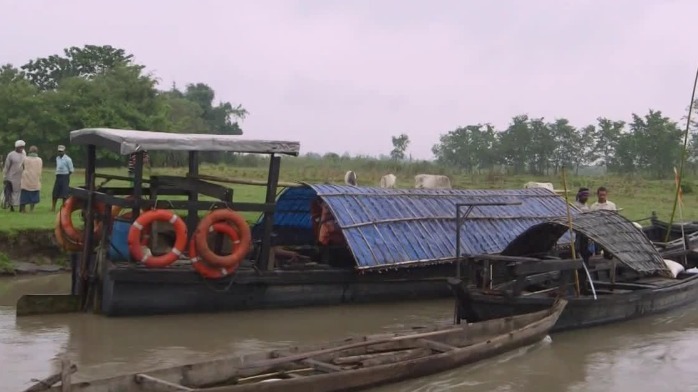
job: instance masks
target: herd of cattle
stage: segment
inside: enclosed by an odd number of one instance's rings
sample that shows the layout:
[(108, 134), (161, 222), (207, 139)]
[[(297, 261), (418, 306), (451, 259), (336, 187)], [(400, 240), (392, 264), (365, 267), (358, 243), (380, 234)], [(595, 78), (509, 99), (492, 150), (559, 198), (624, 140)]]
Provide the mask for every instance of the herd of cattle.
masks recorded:
[[(442, 189), (451, 189), (452, 187), (449, 177), (443, 175), (421, 174), (415, 175), (415, 188)], [(381, 188), (395, 188), (396, 184), (397, 178), (394, 174), (390, 173), (381, 177), (379, 184)], [(347, 171), (344, 178), (344, 181), (347, 185), (358, 186), (357, 176), (355, 172), (351, 171)]]
[[(415, 183), (414, 187), (418, 189), (422, 188), (431, 189), (452, 189), (451, 182), (448, 176), (443, 175), (425, 174), (419, 174), (414, 177)], [(379, 184), (381, 188), (395, 188), (397, 179), (395, 175), (391, 173), (381, 177)], [(527, 182), (523, 187), (526, 188), (544, 188), (556, 192), (552, 183)], [(358, 186), (357, 174), (353, 171), (347, 171), (344, 178), (345, 184), (354, 186)]]

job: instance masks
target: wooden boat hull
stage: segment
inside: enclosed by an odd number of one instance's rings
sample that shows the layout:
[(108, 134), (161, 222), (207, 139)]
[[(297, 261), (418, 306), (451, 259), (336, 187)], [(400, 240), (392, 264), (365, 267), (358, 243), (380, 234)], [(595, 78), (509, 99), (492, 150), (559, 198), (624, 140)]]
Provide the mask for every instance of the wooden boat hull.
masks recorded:
[[(548, 334), (567, 304), (564, 299), (554, 303), (551, 308), (527, 314), (464, 325), (433, 328), (425, 332), (377, 335), (351, 339), (323, 345), (294, 348), (274, 353), (255, 354), (240, 358), (228, 358), (170, 368), (148, 371), (146, 376), (139, 374), (119, 376), (106, 379), (71, 383), (72, 392), (118, 392), (151, 390), (143, 381), (144, 377), (178, 385), (181, 389), (168, 390), (219, 392), (268, 391), (303, 392), (308, 391), (321, 392), (350, 391), (428, 375), (465, 365), (538, 342)], [(262, 373), (278, 372), (281, 365), (299, 361), (314, 360), (328, 362), (343, 355), (356, 355), (362, 347), (372, 346), (380, 351), (379, 346), (392, 344), (394, 349), (404, 349), (419, 346), (426, 339), (441, 348), (425, 356), (369, 367), (325, 372), (320, 374), (279, 379), (269, 382), (244, 383), (222, 386), (221, 383)], [(59, 386), (53, 386), (50, 391), (57, 392), (61, 390)]]
[[(568, 297), (568, 304), (560, 317), (550, 332), (555, 332), (588, 327), (641, 317), (670, 310), (694, 302), (698, 296), (698, 274), (675, 281), (675, 284), (655, 289), (648, 289), (636, 290), (621, 294), (599, 294), (595, 301), (592, 296)], [(474, 310), (482, 317), (488, 318), (495, 317), (504, 317), (549, 308), (555, 299), (546, 297), (508, 297), (489, 295), (477, 290), (470, 290)]]
[(153, 269), (111, 266), (103, 275), (101, 312), (108, 316), (121, 316), (229, 311), (274, 308), (284, 308), (392, 301), (445, 298), (452, 296), (444, 279), (452, 274), (453, 267), (449, 264), (376, 273), (362, 274), (352, 269), (339, 269), (284, 271), (258, 271), (251, 269), (240, 269), (233, 276), (215, 281), (204, 279), (188, 266), (179, 268)]

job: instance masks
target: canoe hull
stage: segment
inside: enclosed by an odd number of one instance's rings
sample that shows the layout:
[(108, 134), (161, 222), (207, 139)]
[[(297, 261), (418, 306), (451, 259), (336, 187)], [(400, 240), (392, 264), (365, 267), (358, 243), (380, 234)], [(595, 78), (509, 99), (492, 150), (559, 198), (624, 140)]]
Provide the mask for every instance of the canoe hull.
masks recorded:
[[(595, 301), (592, 296), (572, 297), (567, 298), (568, 304), (560, 317), (550, 332), (557, 332), (594, 326), (627, 320), (667, 311), (686, 305), (695, 301), (698, 295), (698, 274), (681, 280), (677, 280), (676, 284), (655, 289), (643, 289), (621, 294), (600, 294)], [(553, 303), (554, 299), (545, 297), (505, 297), (485, 294), (476, 290), (470, 290), (474, 310), (482, 317), (503, 317), (535, 311), (547, 308)]]
[[(171, 383), (186, 385), (196, 391), (219, 392), (263, 391), (304, 391), (327, 392), (356, 390), (433, 374), (486, 359), (508, 351), (536, 343), (545, 337), (556, 322), (566, 305), (566, 300), (561, 300), (548, 309), (528, 314), (464, 325), (432, 328), (424, 332), (386, 334), (346, 339), (342, 341), (321, 345), (291, 348), (282, 352), (255, 354), (244, 357), (227, 358), (146, 372), (148, 376)], [(452, 348), (434, 351), (431, 355), (384, 364), (348, 369), (269, 382), (246, 383), (224, 386), (214, 386), (227, 380), (278, 371), (287, 365), (306, 358), (312, 358), (329, 363), (332, 359), (351, 354), (351, 350), (371, 345), (380, 351), (380, 345), (393, 344), (393, 349), (399, 350), (406, 347), (421, 347), (418, 343), (427, 339)], [(125, 375), (105, 379), (72, 383), (72, 392), (105, 392), (146, 391), (146, 387), (136, 381), (136, 375)], [(59, 392), (61, 387), (53, 386), (50, 391)]]

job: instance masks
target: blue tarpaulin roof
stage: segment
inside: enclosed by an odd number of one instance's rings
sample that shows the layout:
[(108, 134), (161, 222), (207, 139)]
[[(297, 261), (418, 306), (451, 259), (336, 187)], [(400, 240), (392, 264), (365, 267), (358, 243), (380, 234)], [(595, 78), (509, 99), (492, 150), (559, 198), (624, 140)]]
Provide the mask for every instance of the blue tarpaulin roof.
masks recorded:
[[(457, 203), (510, 202), (521, 202), (521, 205), (475, 207), (461, 228), (461, 251), (463, 255), (499, 253), (520, 234), (533, 225), (566, 215), (567, 211), (565, 200), (550, 190), (540, 188), (507, 190), (415, 189), (392, 189), (322, 184), (310, 184), (303, 187), (289, 188), (282, 192), (277, 201), (277, 209), (274, 215), (274, 224), (278, 244), (314, 243), (310, 215), (310, 202), (319, 195), (329, 206), (344, 234), (347, 244), (355, 259), (357, 269), (364, 270), (412, 266), (451, 261), (455, 258), (455, 219)], [(572, 215), (579, 214), (578, 210), (570, 208)]]

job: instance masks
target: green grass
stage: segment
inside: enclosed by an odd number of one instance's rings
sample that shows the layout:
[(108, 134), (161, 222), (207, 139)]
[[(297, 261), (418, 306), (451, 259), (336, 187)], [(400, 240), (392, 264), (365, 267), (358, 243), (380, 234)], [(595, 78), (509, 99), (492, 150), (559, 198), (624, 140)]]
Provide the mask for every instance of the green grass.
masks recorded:
[[(454, 188), (479, 189), (519, 189), (526, 181), (552, 182), (556, 189), (562, 189), (563, 185), (560, 176), (508, 176), (494, 173), (466, 175), (424, 163), (402, 165), (391, 161), (374, 161), (357, 159), (333, 161), (297, 158), (283, 159), (281, 177), (283, 181), (329, 182), (342, 183), (345, 170), (355, 170), (360, 186), (377, 186), (381, 176), (392, 171), (398, 178), (398, 186), (402, 188), (412, 188), (414, 175), (418, 173), (438, 173), (450, 175)], [(662, 219), (669, 220), (674, 196), (674, 184), (672, 180), (649, 180), (638, 177), (607, 176), (601, 177), (573, 177), (568, 179), (571, 201), (577, 188), (583, 185), (592, 189), (602, 185), (609, 187), (609, 198), (623, 209), (622, 214), (631, 219), (639, 219), (647, 217), (655, 210)], [(46, 169), (42, 179), (41, 202), (32, 213), (21, 214), (0, 209), (0, 231), (16, 231), (25, 229), (52, 228), (55, 220), (55, 214), (50, 212), (51, 194), (55, 177), (51, 169)], [(201, 174), (244, 179), (266, 179), (267, 167), (263, 162), (251, 167), (233, 167), (222, 165), (201, 165)], [(238, 202), (264, 202), (265, 187), (259, 186), (223, 184), (234, 189), (234, 200)], [(690, 193), (684, 196), (684, 219), (698, 219), (698, 194)], [(156, 169), (149, 174), (185, 175), (186, 168)], [(84, 172), (78, 170), (71, 178), (71, 186), (83, 185)], [(102, 173), (126, 175), (125, 168), (98, 169)], [(244, 213), (247, 221), (254, 221), (259, 217), (259, 213)], [(127, 186), (126, 182), (110, 181), (109, 186)], [(695, 185), (695, 180), (690, 179), (683, 181), (691, 186)], [(208, 197), (201, 200), (213, 200)], [(678, 211), (675, 220), (679, 220)]]

